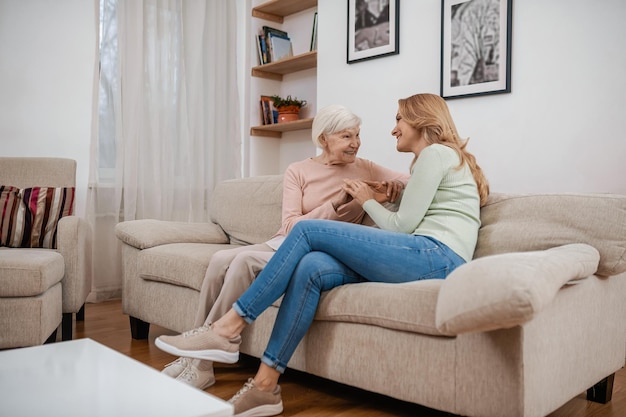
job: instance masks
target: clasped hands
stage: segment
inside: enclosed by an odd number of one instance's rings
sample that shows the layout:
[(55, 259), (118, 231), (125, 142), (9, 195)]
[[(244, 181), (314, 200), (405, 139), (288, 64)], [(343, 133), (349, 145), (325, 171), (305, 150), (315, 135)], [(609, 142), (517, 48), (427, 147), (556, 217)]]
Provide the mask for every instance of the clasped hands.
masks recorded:
[(380, 203), (390, 202), (393, 203), (399, 198), (405, 185), (399, 181), (377, 181), (363, 180), (345, 179), (342, 188), (343, 193), (332, 203), (335, 208), (354, 200), (361, 206), (368, 200), (373, 199)]

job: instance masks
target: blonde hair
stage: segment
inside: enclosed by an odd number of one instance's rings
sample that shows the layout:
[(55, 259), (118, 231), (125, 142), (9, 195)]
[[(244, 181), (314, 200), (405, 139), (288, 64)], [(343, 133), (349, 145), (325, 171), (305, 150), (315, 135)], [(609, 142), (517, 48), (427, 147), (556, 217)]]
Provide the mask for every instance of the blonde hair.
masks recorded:
[(326, 134), (327, 135), (342, 131), (348, 129), (361, 127), (361, 118), (353, 113), (346, 107), (342, 105), (335, 104), (324, 107), (318, 111), (313, 121), (312, 128), (312, 141), (318, 148), (322, 148), (320, 137)]
[(428, 145), (436, 143), (450, 147), (456, 151), (460, 159), (459, 170), (466, 162), (474, 178), (477, 186), (480, 199), (480, 206), (485, 205), (489, 194), (489, 184), (482, 170), (477, 163), (475, 157), (465, 149), (469, 139), (461, 140), (446, 103), (440, 96), (432, 94), (418, 94), (410, 97), (398, 100), (399, 106), (398, 112), (404, 121), (421, 132)]

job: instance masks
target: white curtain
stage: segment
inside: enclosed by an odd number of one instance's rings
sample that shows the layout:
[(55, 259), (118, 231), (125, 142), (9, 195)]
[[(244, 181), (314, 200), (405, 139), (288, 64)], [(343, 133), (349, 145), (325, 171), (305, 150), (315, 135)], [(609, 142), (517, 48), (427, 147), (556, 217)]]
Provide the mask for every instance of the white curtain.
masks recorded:
[(183, 221), (206, 221), (213, 186), (221, 180), (239, 177), (241, 173), (239, 107), (237, 87), (236, 40), (236, 4), (231, 0), (101, 0), (101, 66), (99, 134), (92, 145), (90, 191), (88, 208), (95, 234), (95, 275), (92, 299), (96, 300), (119, 296), (121, 288), (119, 248), (113, 229), (118, 221), (146, 218)]

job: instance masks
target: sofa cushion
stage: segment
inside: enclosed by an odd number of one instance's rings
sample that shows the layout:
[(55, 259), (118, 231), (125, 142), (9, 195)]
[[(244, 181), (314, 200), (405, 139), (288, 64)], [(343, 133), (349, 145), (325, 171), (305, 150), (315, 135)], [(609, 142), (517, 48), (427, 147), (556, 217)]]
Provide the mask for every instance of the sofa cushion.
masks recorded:
[(599, 252), (594, 248), (585, 244), (572, 244), (541, 251), (502, 254), (489, 256), (474, 260), (461, 266), (455, 270), (443, 281), (436, 307), (436, 328), (444, 334), (453, 335), (468, 332), (479, 332), (512, 327), (530, 320), (552, 301), (559, 289), (569, 281), (585, 278), (595, 273), (599, 260)]
[(231, 243), (238, 244), (252, 244), (263, 243), (273, 236), (280, 228), (282, 212), (282, 175), (269, 175), (224, 181), (218, 184), (213, 192), (210, 212), (212, 221), (220, 225), (229, 236)]
[(437, 329), (435, 322), (435, 313), (438, 295), (443, 280), (423, 280), (413, 282), (397, 284), (369, 282), (345, 285), (333, 289), (323, 294), (314, 320), (360, 323), (373, 325), (396, 330), (440, 336), (443, 334)]
[(177, 243), (153, 247), (142, 250), (138, 256), (138, 273), (143, 280), (158, 281), (194, 289), (200, 291), (210, 259), (214, 253), (220, 250), (236, 247), (228, 244)]
[(14, 199), (17, 188), (13, 187), (0, 186), (1, 191), (0, 198), (0, 204), (2, 208), (2, 233), (1, 246), (35, 248), (56, 248), (57, 232), (58, 221), (63, 217), (71, 215), (73, 211), (75, 187), (30, 187), (19, 190), (18, 195), (19, 201)]
[(19, 188), (11, 186), (6, 186), (0, 185), (0, 246), (15, 247), (21, 247), (24, 239), (25, 217), (26, 208), (21, 199), (19, 193)]
[(30, 187), (21, 190), (22, 198), (27, 207), (31, 217), (30, 244), (30, 248), (56, 248), (58, 221), (63, 217), (72, 215), (73, 211), (75, 195), (75, 187)]
[(54, 250), (42, 249), (19, 248), (15, 249), (0, 248), (0, 297), (32, 297), (43, 293), (63, 279), (65, 271), (65, 265), (63, 256)]
[(481, 226), (474, 258), (501, 253), (515, 252), (536, 251), (573, 243), (586, 243), (597, 249), (600, 254), (600, 261), (597, 273), (604, 276), (616, 275), (626, 270), (626, 196), (606, 194), (542, 194), (512, 195), (493, 193), (487, 203), (481, 210)]

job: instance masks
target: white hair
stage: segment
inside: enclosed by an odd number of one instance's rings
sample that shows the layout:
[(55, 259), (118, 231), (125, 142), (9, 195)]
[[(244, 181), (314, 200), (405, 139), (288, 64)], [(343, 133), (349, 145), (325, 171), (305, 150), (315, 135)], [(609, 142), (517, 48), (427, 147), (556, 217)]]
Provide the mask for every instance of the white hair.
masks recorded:
[(342, 105), (335, 104), (327, 106), (319, 110), (313, 121), (312, 128), (312, 141), (318, 148), (322, 148), (320, 141), (320, 136), (327, 134), (331, 134), (352, 128), (358, 128), (361, 124), (361, 118), (350, 111), (349, 109)]

